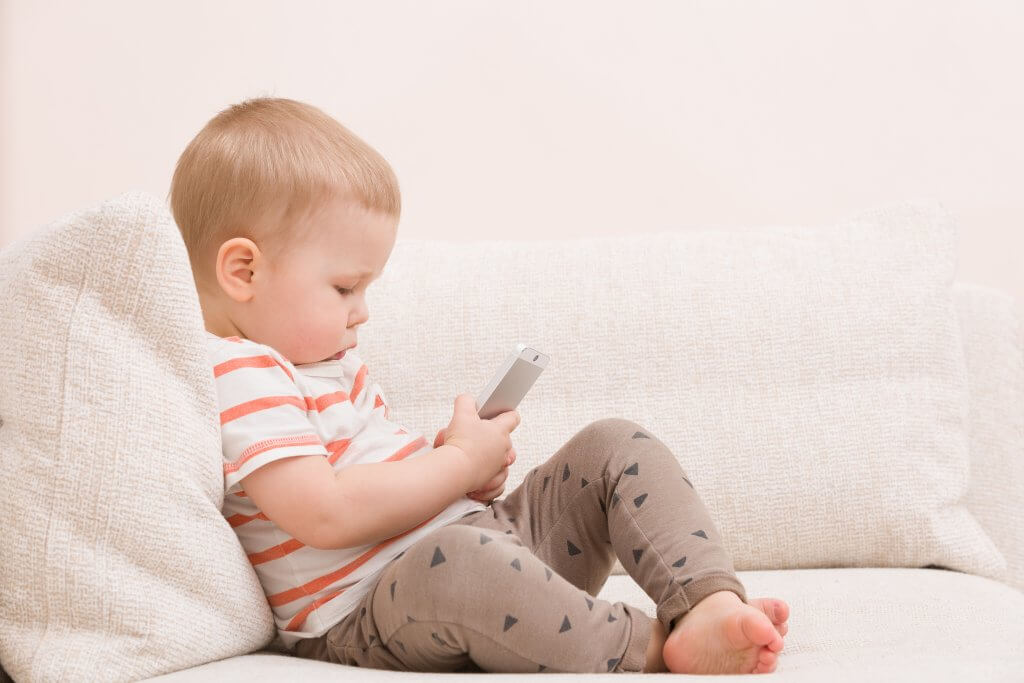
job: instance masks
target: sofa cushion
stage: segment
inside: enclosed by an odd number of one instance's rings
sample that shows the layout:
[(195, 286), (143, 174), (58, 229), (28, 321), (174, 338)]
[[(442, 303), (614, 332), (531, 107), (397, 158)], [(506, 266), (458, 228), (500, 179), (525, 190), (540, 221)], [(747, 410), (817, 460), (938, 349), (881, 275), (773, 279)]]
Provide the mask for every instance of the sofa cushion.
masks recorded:
[[(789, 604), (788, 634), (771, 681), (818, 683), (860, 683), (867, 681), (1018, 683), (1024, 670), (1024, 622), (1018, 617), (1024, 609), (1024, 595), (995, 580), (948, 571), (924, 569), (871, 569), (860, 568), (739, 572), (739, 576), (752, 597), (779, 597)], [(261, 653), (213, 663), (158, 678), (159, 683), (202, 683), (228, 680), (377, 681), (396, 682), (413, 680), (409, 673), (362, 669), (338, 664)], [(612, 576), (599, 593), (602, 599), (636, 605), (653, 618), (656, 605), (629, 576)], [(492, 681), (493, 674), (460, 673), (458, 681)], [(619, 673), (613, 680), (649, 681), (647, 674)], [(550, 673), (543, 680), (580, 681), (579, 675)], [(750, 675), (719, 676), (714, 681), (751, 681)], [(418, 674), (415, 680), (446, 680), (443, 675)], [(533, 674), (523, 674), (522, 681), (532, 680)]]
[(393, 400), (394, 418), (429, 437), (449, 421), (455, 394), (478, 391), (518, 341), (550, 354), (551, 362), (519, 408), (523, 422), (512, 437), (519, 456), (505, 488), (510, 491), (586, 423), (611, 415), (635, 420), (670, 446), (708, 506), (738, 569), (868, 566), (918, 567), (934, 564), (1000, 579), (1006, 560), (962, 502), (968, 486), (968, 390), (961, 337), (950, 290), (955, 271), (956, 227), (940, 204), (916, 200), (862, 212), (831, 226), (649, 234), (566, 240), (448, 242), (399, 238), (383, 275), (368, 291), (370, 319), (360, 332), (361, 355)]
[(203, 340), (203, 323), (183, 242), (163, 201), (133, 192), (57, 220), (0, 252), (0, 375), (0, 449), (4, 473), (0, 481), (0, 558), (0, 660), (15, 680), (132, 680), (258, 649), (274, 637), (273, 622), (261, 588), (233, 532), (220, 512), (223, 496), (218, 409)]

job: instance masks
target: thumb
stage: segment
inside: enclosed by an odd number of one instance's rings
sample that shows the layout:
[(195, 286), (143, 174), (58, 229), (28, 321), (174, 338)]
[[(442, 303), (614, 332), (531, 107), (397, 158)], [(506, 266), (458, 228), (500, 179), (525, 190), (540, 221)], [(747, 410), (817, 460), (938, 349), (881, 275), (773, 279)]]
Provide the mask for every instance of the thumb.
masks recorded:
[(517, 428), (520, 422), (520, 418), (519, 413), (515, 410), (511, 410), (500, 414), (491, 419), (492, 421), (501, 423), (499, 424), (510, 433)]
[(471, 413), (475, 414), (477, 412), (476, 399), (469, 393), (462, 393), (456, 396), (454, 408), (455, 413)]

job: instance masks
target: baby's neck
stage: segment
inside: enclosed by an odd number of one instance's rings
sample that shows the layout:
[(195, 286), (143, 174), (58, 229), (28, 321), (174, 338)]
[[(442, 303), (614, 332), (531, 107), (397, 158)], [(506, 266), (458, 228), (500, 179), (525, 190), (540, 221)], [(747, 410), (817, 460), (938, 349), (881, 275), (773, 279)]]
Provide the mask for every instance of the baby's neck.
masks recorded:
[(223, 338), (235, 336), (244, 338), (245, 337), (231, 321), (228, 316), (223, 313), (217, 303), (207, 298), (200, 296), (200, 301), (204, 322), (205, 329), (213, 334)]

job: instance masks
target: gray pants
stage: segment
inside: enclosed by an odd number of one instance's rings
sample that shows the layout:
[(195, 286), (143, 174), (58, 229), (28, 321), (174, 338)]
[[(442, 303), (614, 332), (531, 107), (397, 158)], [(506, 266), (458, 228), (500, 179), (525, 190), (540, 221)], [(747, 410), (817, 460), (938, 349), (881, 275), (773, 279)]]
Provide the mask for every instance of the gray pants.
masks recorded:
[(708, 594), (723, 590), (735, 591), (745, 603), (746, 595), (709, 513), (670, 450), (648, 430), (626, 419), (610, 418), (594, 421), (576, 434), (545, 462), (529, 472), (519, 487), (484, 510), (473, 512), (423, 537), (387, 566), (357, 608), (322, 636), (297, 642), (294, 651), (298, 656), (370, 668), (427, 672), (642, 672), (652, 631), (651, 619), (640, 609), (622, 602), (611, 603), (594, 597), (605, 583), (616, 558), (657, 605), (657, 617), (669, 632), (677, 619)]

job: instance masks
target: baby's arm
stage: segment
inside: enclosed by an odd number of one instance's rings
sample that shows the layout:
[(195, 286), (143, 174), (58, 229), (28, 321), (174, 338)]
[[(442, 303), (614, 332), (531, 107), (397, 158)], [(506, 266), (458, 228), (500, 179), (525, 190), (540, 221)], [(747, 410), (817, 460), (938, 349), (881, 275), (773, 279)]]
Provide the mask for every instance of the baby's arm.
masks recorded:
[(434, 516), (467, 492), (471, 485), (471, 468), (464, 452), (456, 446), (444, 445), (423, 456), (399, 461), (351, 465), (335, 471), (325, 457), (318, 455), (288, 457), (273, 461), (253, 471), (241, 480), (241, 485), (254, 504), (283, 530), (304, 544), (320, 549), (354, 547), (381, 541), (406, 531)]

